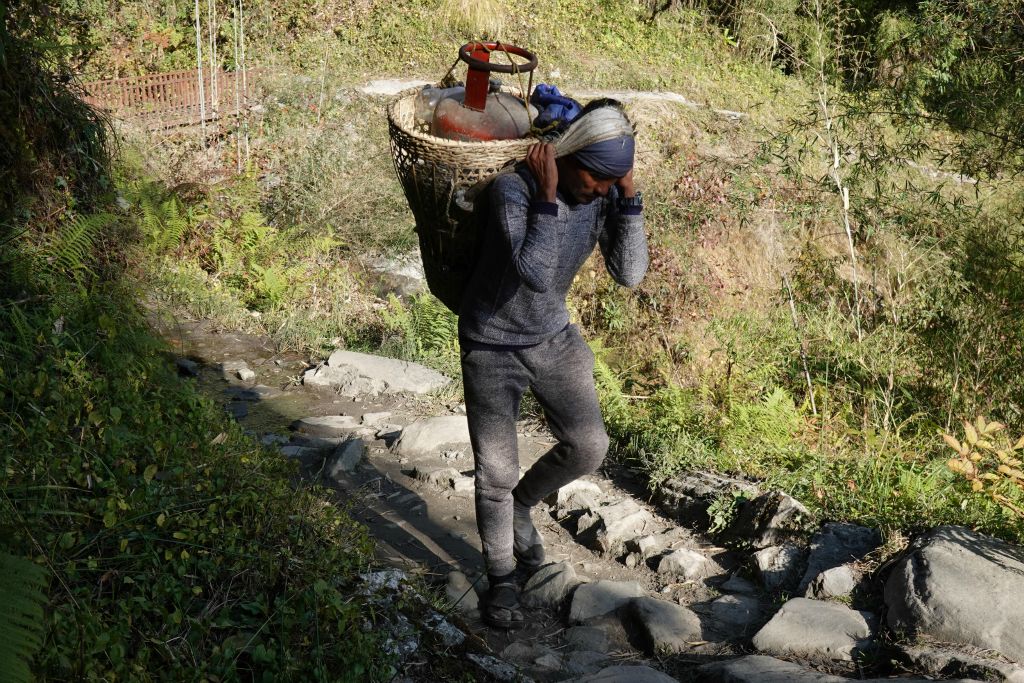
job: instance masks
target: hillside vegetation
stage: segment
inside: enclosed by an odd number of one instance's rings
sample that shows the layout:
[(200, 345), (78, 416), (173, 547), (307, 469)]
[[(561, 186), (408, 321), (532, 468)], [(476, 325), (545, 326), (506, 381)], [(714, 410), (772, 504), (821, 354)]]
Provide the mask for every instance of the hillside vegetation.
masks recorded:
[[(653, 265), (635, 292), (614, 287), (596, 258), (582, 270), (569, 304), (598, 353), (598, 381), (617, 461), (641, 469), (653, 485), (692, 468), (741, 474), (784, 488), (827, 518), (878, 525), (894, 537), (939, 522), (959, 522), (1017, 541), (1024, 539), (1020, 466), (1012, 449), (1024, 429), (1024, 321), (1021, 56), (1024, 22), (1013, 0), (810, 0), (467, 2), (456, 0), (254, 2), (245, 8), (246, 61), (263, 68), (255, 82), (260, 107), (246, 118), (248, 155), (229, 126), (153, 139), (124, 127), (111, 139), (103, 122), (77, 100), (74, 80), (195, 66), (194, 18), (189, 3), (88, 1), (77, 3), (16, 2), (4, 8), (0, 153), (4, 159), (0, 235), (0, 428), (4, 449), (1, 549), (44, 568), (49, 579), (36, 670), (43, 678), (156, 678), (168, 662), (189, 661), (197, 677), (241, 678), (247, 670), (280, 671), (283, 678), (378, 678), (390, 669), (363, 618), (374, 611), (351, 593), (356, 570), (370, 562), (367, 536), (315, 489), (295, 487), (289, 467), (262, 451), (173, 376), (163, 345), (152, 338), (134, 301), (139, 299), (271, 337), (280, 347), (324, 355), (339, 345), (419, 360), (458, 375), (455, 318), (430, 296), (379, 296), (372, 264), (415, 248), (412, 220), (390, 164), (383, 101), (353, 89), (373, 76), (441, 78), (464, 40), (489, 32), (540, 53), (539, 79), (571, 92), (590, 88), (675, 90), (701, 107), (638, 101), (629, 106), (639, 130), (638, 180), (644, 191)], [(233, 68), (236, 45), (232, 2), (205, 5), (224, 66)], [(123, 619), (126, 604), (142, 617)]]

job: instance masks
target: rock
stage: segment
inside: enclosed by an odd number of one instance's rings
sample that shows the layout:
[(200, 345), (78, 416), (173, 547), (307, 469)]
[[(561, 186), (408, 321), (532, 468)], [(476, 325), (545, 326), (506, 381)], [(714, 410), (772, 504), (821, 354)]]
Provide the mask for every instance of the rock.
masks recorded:
[(524, 668), (536, 667), (542, 669), (553, 669), (557, 670), (562, 668), (562, 659), (556, 652), (542, 645), (516, 641), (507, 646), (501, 653), (502, 658)]
[(402, 426), (393, 424), (386, 424), (377, 429), (375, 433), (375, 437), (384, 441), (389, 447), (399, 440), (402, 434), (403, 428)]
[(857, 584), (858, 578), (851, 566), (847, 565), (841, 565), (819, 573), (805, 590), (805, 597), (820, 599), (847, 597), (852, 594)]
[(237, 420), (244, 418), (248, 415), (248, 407), (246, 403), (242, 401), (230, 401), (225, 407), (226, 412), (233, 418)]
[(627, 498), (613, 504), (599, 507), (581, 517), (577, 529), (578, 540), (593, 549), (608, 555), (619, 555), (627, 542), (654, 528), (655, 524), (652, 515), (631, 499)]
[(685, 580), (700, 580), (715, 575), (720, 574), (723, 570), (717, 562), (692, 549), (683, 548), (674, 551), (662, 557), (659, 561), (657, 571), (660, 575), (680, 577)]
[(184, 376), (195, 377), (199, 375), (199, 364), (187, 358), (181, 357), (177, 357), (175, 360), (175, 364), (179, 374)]
[(712, 503), (722, 497), (743, 493), (749, 498), (755, 498), (759, 492), (756, 486), (745, 480), (711, 473), (699, 472), (690, 472), (666, 481), (659, 485), (654, 493), (654, 502), (663, 513), (681, 523), (706, 528), (711, 524), (706, 511)]
[(590, 651), (601, 653), (607, 653), (609, 646), (609, 638), (607, 632), (602, 628), (591, 626), (574, 626), (566, 630), (564, 636), (567, 643), (577, 650)]
[(995, 650), (1013, 660), (1024, 663), (1024, 549), (983, 535), (962, 527), (942, 526), (934, 529), (917, 540), (906, 555), (896, 564), (885, 585), (884, 598), (889, 609), (887, 619), (889, 626), (894, 629), (947, 642), (967, 643), (981, 648)]
[(360, 439), (351, 439), (339, 445), (330, 458), (325, 469), (329, 477), (337, 481), (346, 473), (352, 473), (365, 456), (366, 450), (364, 442)]
[[(800, 665), (761, 655), (749, 655), (735, 659), (705, 664), (697, 669), (697, 679), (703, 683), (849, 683), (850, 679), (806, 669)], [(900, 678), (897, 683), (927, 683), (927, 679), (916, 678), (910, 679)], [(862, 683), (892, 683), (893, 679), (873, 679), (863, 679)], [(956, 683), (972, 683), (959, 678)]]
[(609, 656), (602, 652), (583, 650), (568, 653), (563, 659), (565, 672), (575, 676), (595, 673), (601, 670), (602, 666), (609, 660)]
[(330, 356), (326, 365), (333, 369), (353, 369), (360, 376), (374, 382), (384, 384), (388, 393), (403, 392), (422, 394), (436, 390), (448, 384), (451, 380), (438, 372), (416, 363), (367, 354), (336, 349)]
[(446, 584), (446, 595), (449, 601), (458, 612), (469, 613), (479, 608), (479, 597), (466, 575), (458, 571), (453, 571), (448, 574)]
[(721, 627), (723, 631), (734, 633), (743, 634), (753, 631), (756, 624), (760, 623), (762, 619), (760, 602), (755, 596), (742, 595), (726, 595), (718, 598), (710, 604), (711, 616)]
[(287, 445), (281, 447), (280, 450), (281, 454), (289, 458), (313, 458), (319, 455), (321, 451), (318, 449), (295, 445)]
[(592, 583), (580, 585), (573, 594), (569, 617), (570, 623), (582, 623), (594, 618), (614, 611), (626, 604), (632, 599), (644, 595), (644, 591), (641, 585), (636, 581), (624, 582), (605, 580), (600, 580)]
[(422, 470), (417, 468), (415, 472), (416, 479), (442, 490), (452, 490), (458, 493), (472, 493), (475, 485), (473, 478), (464, 475), (454, 468), (448, 468), (433, 470)]
[(349, 436), (331, 437), (318, 437), (297, 432), (292, 434), (290, 444), (313, 449), (327, 451), (332, 451), (351, 438)]
[(523, 675), (516, 667), (495, 657), (489, 655), (470, 653), (465, 656), (485, 672), (499, 681), (506, 683), (532, 683), (532, 679)]
[(664, 548), (666, 539), (662, 536), (648, 535), (627, 542), (627, 549), (637, 554), (643, 559), (651, 557), (657, 554)]
[(649, 597), (639, 597), (629, 603), (628, 612), (639, 624), (648, 646), (648, 653), (653, 655), (674, 654), (689, 649), (690, 643), (701, 639), (701, 624), (698, 616), (688, 609), (677, 604)]
[(333, 388), (342, 396), (353, 398), (361, 395), (376, 396), (389, 388), (385, 382), (368, 378), (362, 376), (354, 369), (349, 367), (339, 368), (322, 365), (316, 368), (308, 370), (303, 374), (303, 385), (322, 388)]
[(248, 369), (248, 365), (246, 361), (232, 360), (222, 362), (218, 365), (222, 378), (229, 381), (234, 379), (238, 376), (238, 372), (244, 369)]
[(741, 506), (736, 518), (723, 534), (724, 538), (760, 549), (789, 542), (802, 536), (811, 520), (811, 516), (807, 508), (793, 498), (781, 492), (777, 491), (763, 494)]
[(426, 629), (436, 635), (444, 647), (451, 648), (462, 644), (466, 638), (466, 634), (451, 623), (444, 616), (437, 612), (431, 612), (427, 618), (423, 622)]
[(856, 611), (838, 603), (800, 598), (794, 598), (786, 603), (754, 637), (752, 643), (757, 650), (778, 655), (793, 655), (817, 661), (824, 660), (853, 661), (854, 655), (870, 648), (873, 642), (874, 617), (864, 612)]
[(467, 417), (457, 416), (442, 416), (417, 420), (403, 430), (398, 445), (399, 454), (407, 456), (411, 456), (427, 454), (435, 451), (444, 445), (453, 444), (468, 445), (470, 441)]
[(1024, 667), (974, 654), (932, 646), (924, 647), (905, 646), (901, 648), (902, 657), (909, 666), (930, 676), (943, 679), (955, 676), (968, 676), (987, 681), (995, 681), (1009, 683), (1024, 683)]
[(236, 371), (236, 375), (238, 379), (245, 382), (249, 382), (254, 381), (256, 377), (255, 372), (247, 367), (241, 368)]
[(527, 582), (520, 598), (524, 606), (532, 608), (556, 608), (562, 605), (568, 598), (572, 592), (581, 582), (571, 564), (566, 562), (545, 565), (532, 575)]
[(230, 386), (225, 389), (224, 393), (234, 399), (251, 402), (256, 402), (273, 398), (282, 394), (281, 390), (264, 385), (258, 384), (250, 387)]
[(578, 479), (562, 487), (548, 498), (546, 502), (554, 508), (558, 517), (563, 517), (573, 511), (582, 510), (588, 511), (597, 507), (603, 496), (603, 492), (597, 484), (582, 479)]
[(361, 418), (361, 424), (369, 426), (380, 426), (386, 424), (391, 418), (393, 414), (389, 411), (382, 411), (380, 412), (376, 412), (364, 413)]
[(280, 445), (288, 443), (289, 437), (273, 433), (267, 433), (260, 439), (260, 443), (265, 446), (269, 446)]
[(810, 585), (821, 573), (848, 563), (859, 561), (882, 544), (881, 536), (877, 530), (852, 524), (838, 523), (826, 523), (818, 533), (811, 540), (806, 571), (797, 589), (797, 593), (804, 594)]
[(724, 592), (752, 595), (756, 595), (759, 589), (751, 582), (735, 574), (734, 574), (719, 587)]
[(565, 683), (678, 683), (675, 679), (651, 667), (639, 665), (621, 665), (606, 668), (596, 673), (586, 675), (566, 681)]
[(787, 544), (780, 546), (771, 546), (754, 553), (752, 557), (754, 561), (756, 570), (763, 585), (770, 591), (778, 591), (795, 585), (799, 577), (803, 556), (803, 550), (794, 545)]
[(291, 424), (291, 428), (298, 432), (316, 437), (343, 437), (360, 425), (356, 417), (345, 415), (328, 415), (307, 417), (297, 420)]

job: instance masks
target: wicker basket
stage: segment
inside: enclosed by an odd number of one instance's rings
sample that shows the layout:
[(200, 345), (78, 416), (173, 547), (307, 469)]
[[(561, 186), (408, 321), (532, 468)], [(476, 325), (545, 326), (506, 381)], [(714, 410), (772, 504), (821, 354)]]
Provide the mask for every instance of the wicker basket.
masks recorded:
[(391, 148), (395, 168), (414, 216), (427, 283), (432, 293), (453, 311), (457, 312), (465, 285), (474, 267), (479, 207), (461, 200), (464, 191), (492, 177), (510, 162), (524, 159), (528, 149), (536, 140), (532, 138), (479, 142), (461, 142), (438, 137), (416, 127), (415, 119), (415, 98), (420, 89), (414, 88), (402, 92), (387, 108)]

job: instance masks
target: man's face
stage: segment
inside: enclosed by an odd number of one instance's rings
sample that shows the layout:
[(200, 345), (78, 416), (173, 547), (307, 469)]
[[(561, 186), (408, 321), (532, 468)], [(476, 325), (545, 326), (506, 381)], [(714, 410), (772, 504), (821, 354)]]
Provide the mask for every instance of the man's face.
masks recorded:
[(559, 180), (563, 187), (573, 198), (577, 203), (588, 204), (597, 198), (606, 196), (613, 185), (617, 182), (620, 178), (606, 178), (595, 175), (578, 164), (575, 160), (570, 158), (565, 166), (564, 170), (560, 170)]

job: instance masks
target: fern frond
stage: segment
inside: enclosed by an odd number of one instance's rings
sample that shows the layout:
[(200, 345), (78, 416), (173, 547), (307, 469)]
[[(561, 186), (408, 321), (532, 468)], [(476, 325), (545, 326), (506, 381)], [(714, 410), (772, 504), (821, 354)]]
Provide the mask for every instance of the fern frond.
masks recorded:
[(43, 607), (46, 602), (47, 572), (30, 560), (0, 552), (0, 595), (4, 596), (0, 606), (0, 663), (0, 683), (30, 683), (33, 679), (28, 665), (42, 644), (44, 628)]
[(92, 274), (88, 263), (92, 260), (100, 234), (116, 221), (117, 217), (109, 213), (99, 213), (86, 216), (75, 216), (62, 229), (54, 242), (41, 254), (44, 268), (49, 276), (69, 275), (76, 279), (85, 274)]

